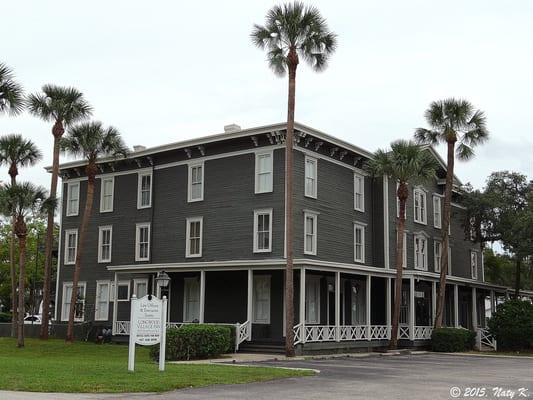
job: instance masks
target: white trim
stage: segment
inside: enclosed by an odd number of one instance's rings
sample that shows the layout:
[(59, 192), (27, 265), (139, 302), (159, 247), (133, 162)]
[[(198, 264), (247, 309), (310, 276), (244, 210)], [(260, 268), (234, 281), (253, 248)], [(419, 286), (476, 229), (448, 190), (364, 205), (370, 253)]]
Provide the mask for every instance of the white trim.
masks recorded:
[[(317, 255), (317, 221), (318, 217), (317, 213), (314, 213), (307, 211), (304, 214), (304, 254), (311, 255)], [(307, 249), (307, 234), (308, 236), (307, 227), (307, 219), (310, 218), (313, 220), (313, 232), (309, 235), (312, 235), (312, 249), (310, 250)]]
[[(205, 164), (203, 160), (198, 162), (197, 161), (189, 163), (188, 168), (188, 202), (196, 202), (204, 200), (204, 190), (205, 182), (204, 178), (205, 174)], [(193, 169), (199, 167), (201, 168), (201, 184), (200, 182), (201, 188), (200, 197), (192, 199), (192, 173)]]
[(139, 283), (143, 283), (146, 284), (146, 294), (150, 293), (149, 292), (149, 279), (147, 278), (137, 278), (133, 279), (133, 293), (131, 294), (135, 294), (137, 298), (139, 298), (144, 297), (139, 295), (137, 286)]
[[(78, 216), (79, 214), (79, 206), (81, 194), (81, 182), (79, 181), (73, 181), (65, 183), (67, 184), (67, 191), (66, 210), (66, 214), (65, 214), (67, 217), (72, 216)], [(75, 211), (70, 209), (70, 202), (73, 200), (71, 199), (72, 193), (72, 187), (77, 187), (78, 192), (77, 197)]]
[[(64, 242), (65, 246), (64, 247), (64, 265), (74, 265), (77, 256), (78, 240), (79, 240), (78, 235), (78, 229), (67, 229), (66, 231), (65, 229)], [(71, 234), (75, 234), (76, 238), (75, 242), (76, 244), (74, 250), (74, 259), (71, 261), (69, 261), (68, 256), (69, 248), (68, 243), (69, 235)]]
[[(423, 225), (427, 225), (427, 192), (424, 188), (420, 187), (415, 187), (413, 190), (413, 211), (414, 213), (413, 218), (414, 222)], [(417, 199), (417, 195), (421, 195), (421, 201), (423, 198), (423, 202), (420, 203), (420, 214), (417, 219), (417, 211), (416, 207)]]
[(384, 257), (384, 267), (388, 269), (390, 268), (390, 254), (389, 231), (389, 183), (388, 176), (384, 174), (383, 179), (383, 200), (384, 198), (383, 207), (383, 233), (384, 241), (383, 245)]
[[(442, 203), (441, 196), (434, 194), (433, 195), (432, 199), (433, 213), (433, 223), (435, 228), (440, 229), (442, 228)], [(436, 212), (436, 211), (438, 208), (438, 216)], [(436, 204), (436, 200), (437, 202), (439, 204)]]
[(113, 300), (110, 301), (114, 301), (116, 296), (117, 303), (118, 302), (128, 302), (130, 301), (131, 293), (131, 281), (129, 280), (118, 280), (117, 285), (119, 287), (123, 286), (127, 286), (127, 298), (122, 298), (121, 300), (118, 296), (119, 291), (115, 288), (115, 283), (113, 282), (111, 286), (111, 296), (110, 296)]
[[(149, 208), (152, 206), (153, 186), (153, 174), (151, 169), (147, 170), (146, 169), (137, 171), (138, 176), (137, 195), (137, 209)], [(141, 190), (142, 186), (142, 178), (146, 176), (150, 176), (149, 200), (149, 204), (145, 205), (142, 205), (142, 194)]]
[[(102, 213), (113, 212), (114, 206), (114, 183), (115, 181), (114, 176), (106, 176), (108, 177), (103, 177), (101, 178), (100, 187), (100, 213)], [(104, 201), (104, 196), (105, 182), (107, 181), (111, 181), (111, 201), (110, 208), (105, 210), (104, 206), (105, 202)]]
[[(69, 321), (70, 303), (70, 298), (68, 308), (65, 301), (66, 297), (66, 291), (67, 287), (73, 287), (73, 282), (63, 282), (62, 295), (62, 302), (61, 307), (62, 305), (61, 321)], [(85, 310), (86, 288), (86, 282), (82, 281), (78, 281), (78, 288), (83, 287), (82, 304), (83, 302), (83, 318), (74, 318), (74, 322), (81, 322), (85, 320)]]
[[(203, 217), (190, 217), (186, 219), (186, 249), (185, 258), (193, 258), (202, 257), (203, 239)], [(190, 224), (198, 222), (200, 226), (199, 247), (199, 253), (195, 254), (191, 254), (190, 243), (191, 238), (190, 235)]]
[[(255, 151), (255, 187), (254, 192), (255, 194), (268, 193), (273, 192), (273, 153), (272, 149), (267, 151)], [(264, 156), (268, 156), (269, 162), (268, 160), (270, 170), (259, 172), (259, 159)], [(264, 189), (260, 191), (259, 176), (261, 174), (269, 174), (270, 180)]]
[[(112, 258), (112, 243), (113, 229), (112, 225), (108, 225), (104, 226), (99, 226), (98, 231), (98, 263), (107, 263), (111, 262)], [(109, 258), (105, 260), (102, 256), (102, 249), (103, 241), (102, 243), (103, 235), (103, 231), (105, 230), (109, 230), (110, 232), (109, 247)]]
[[(354, 209), (361, 212), (365, 212), (365, 180), (364, 175), (360, 174), (361, 173), (354, 172), (353, 177), (354, 191), (353, 189), (354, 201)], [(360, 206), (357, 205), (357, 195), (360, 195)], [(359, 193), (357, 190), (358, 185), (360, 190)], [(358, 180), (360, 185), (357, 184)]]
[[(254, 274), (253, 277), (252, 305), (252, 324), (270, 324), (271, 322), (271, 274)], [(256, 315), (256, 305), (257, 297), (256, 286), (256, 282), (260, 281), (263, 280), (268, 282), (268, 313), (266, 319), (258, 319)]]
[[(436, 273), (440, 273), (441, 269), (442, 250), (443, 248), (442, 241), (440, 240), (435, 240), (434, 238), (433, 243), (434, 264), (434, 272)], [(437, 256), (437, 244), (438, 244), (440, 248)]]
[[(470, 250), (470, 264), (471, 278), (474, 280), (478, 280), (478, 273), (479, 259), (478, 252), (473, 250)], [(474, 259), (473, 255), (474, 256), (476, 257)]]
[[(365, 226), (359, 223), (354, 223), (354, 261), (357, 263), (365, 263), (365, 230), (366, 232)], [(361, 232), (361, 243), (359, 244), (361, 247), (361, 257), (357, 259), (357, 254), (356, 247), (357, 245), (356, 240), (356, 236), (357, 238), (356, 231), (359, 229)]]
[[(273, 220), (272, 222), (273, 214), (273, 208), (266, 208), (264, 209), (258, 209), (253, 212), (254, 217), (253, 226), (253, 253), (267, 253), (272, 251), (272, 236)], [(259, 249), (258, 232), (258, 215), (269, 215), (269, 226), (268, 230), (269, 236), (269, 244), (268, 248), (264, 249)]]
[[(306, 154), (304, 161), (304, 193), (305, 197), (308, 197), (316, 199), (317, 197), (318, 175), (318, 162), (317, 158), (311, 157)], [(308, 194), (307, 187), (307, 183), (308, 179), (313, 181), (312, 191)], [(312, 169), (314, 177), (307, 175), (308, 170), (307, 168), (308, 164), (312, 165)]]
[[(151, 223), (149, 222), (144, 223), (136, 223), (135, 244), (135, 261), (139, 262), (140, 261), (150, 261), (151, 245)], [(147, 253), (146, 257), (140, 257), (140, 228), (148, 228), (147, 239), (148, 237), (147, 246)]]
[[(413, 238), (414, 252), (414, 268), (418, 270), (427, 271), (428, 269), (428, 237), (425, 235), (418, 233), (420, 234), (415, 234)], [(421, 243), (422, 239), (424, 243), (423, 249), (424, 247), (424, 251), (425, 252), (421, 253), (422, 259), (423, 264), (421, 265), (417, 264), (417, 239), (421, 245)]]
[[(96, 283), (95, 304), (94, 317), (95, 321), (107, 321), (109, 318), (109, 307), (111, 291), (111, 282), (108, 280), (97, 280)], [(99, 308), (100, 304), (99, 297), (99, 286), (107, 284), (107, 300), (106, 304), (105, 317), (99, 318), (99, 313), (100, 309)]]

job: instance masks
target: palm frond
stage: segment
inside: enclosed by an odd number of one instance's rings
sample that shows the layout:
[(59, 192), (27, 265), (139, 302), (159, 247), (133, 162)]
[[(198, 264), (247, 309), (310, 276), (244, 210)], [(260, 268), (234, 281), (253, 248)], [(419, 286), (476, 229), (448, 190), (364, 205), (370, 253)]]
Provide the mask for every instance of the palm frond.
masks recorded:
[(25, 139), (19, 134), (9, 134), (0, 137), (0, 164), (4, 164), (8, 166), (14, 165), (16, 168), (21, 167), (32, 166), (38, 163), (42, 158), (42, 153), (34, 143), (30, 140)]
[(475, 154), (473, 149), (469, 146), (463, 142), (462, 142), (460, 143), (459, 143), (456, 149), (456, 155), (459, 160), (466, 161), (472, 158)]
[(24, 217), (31, 213), (42, 213), (42, 205), (47, 201), (47, 191), (41, 186), (37, 186), (30, 182), (21, 182), (13, 185), (9, 184), (0, 188), (0, 210), (8, 215), (13, 215), (16, 217)]
[(13, 71), (6, 65), (0, 62), (0, 113), (6, 112), (12, 115), (16, 115), (22, 112), (24, 108), (24, 95), (22, 86), (15, 81)]
[(415, 141), (419, 144), (428, 144), (433, 145), (438, 143), (441, 138), (441, 137), (438, 132), (431, 130), (423, 128), (419, 128), (415, 129), (415, 135), (414, 133)]

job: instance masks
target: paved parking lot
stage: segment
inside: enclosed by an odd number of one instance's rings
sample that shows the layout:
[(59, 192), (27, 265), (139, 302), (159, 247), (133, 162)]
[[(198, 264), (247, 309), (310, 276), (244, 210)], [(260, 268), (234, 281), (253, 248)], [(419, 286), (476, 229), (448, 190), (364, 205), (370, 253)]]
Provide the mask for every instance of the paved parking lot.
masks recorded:
[[(107, 395), (83, 395), (31, 394), (30, 398), (35, 400), (62, 399), (134, 399), (167, 400), (228, 399), (276, 400), (303, 399), (337, 400), (344, 399), (404, 399), (409, 400), (452, 399), (451, 392), (458, 398), (511, 398), (509, 390), (515, 391), (513, 399), (529, 398), (533, 399), (533, 359), (520, 358), (486, 357), (446, 355), (428, 353), (426, 354), (379, 357), (331, 359), (300, 361), (262, 362), (254, 365), (267, 365), (319, 369), (320, 373), (314, 377), (294, 378), (256, 384), (216, 386), (194, 389), (188, 389), (155, 395), (139, 394)], [(27, 394), (0, 392), (0, 399), (19, 400), (25, 399)], [(519, 388), (529, 389), (520, 395)], [(473, 388), (473, 392), (466, 392), (468, 388)], [(500, 388), (497, 394), (495, 388)]]

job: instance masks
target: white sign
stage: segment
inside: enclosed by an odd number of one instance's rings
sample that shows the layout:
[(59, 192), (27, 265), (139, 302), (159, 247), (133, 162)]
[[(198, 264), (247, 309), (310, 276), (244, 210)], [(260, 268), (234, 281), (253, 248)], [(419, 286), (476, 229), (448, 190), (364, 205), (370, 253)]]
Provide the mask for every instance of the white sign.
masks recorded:
[(164, 372), (166, 337), (166, 325), (167, 303), (166, 297), (160, 299), (152, 295), (147, 295), (139, 299), (132, 295), (131, 302), (130, 324), (129, 349), (128, 370), (134, 371), (135, 349), (135, 344), (144, 345), (152, 345), (160, 343), (159, 362), (159, 370)]

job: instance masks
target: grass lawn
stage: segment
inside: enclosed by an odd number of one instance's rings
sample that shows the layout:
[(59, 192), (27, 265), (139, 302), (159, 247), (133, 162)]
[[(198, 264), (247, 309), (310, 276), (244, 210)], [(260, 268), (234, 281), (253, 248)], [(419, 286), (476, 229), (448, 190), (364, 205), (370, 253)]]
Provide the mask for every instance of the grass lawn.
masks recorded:
[(15, 340), (10, 338), (0, 338), (0, 390), (38, 391), (43, 392), (158, 392), (181, 388), (203, 386), (215, 384), (228, 384), (245, 383), (290, 377), (312, 375), (310, 371), (300, 371), (262, 367), (245, 367), (204, 364), (185, 365), (167, 364), (164, 372), (158, 372), (158, 365), (149, 359), (148, 348), (137, 346), (135, 372), (127, 372), (128, 346), (113, 344), (99, 345), (91, 343), (77, 342), (72, 345), (67, 345), (61, 340), (50, 340), (44, 343), (36, 339), (26, 339), (26, 348), (17, 349)]

